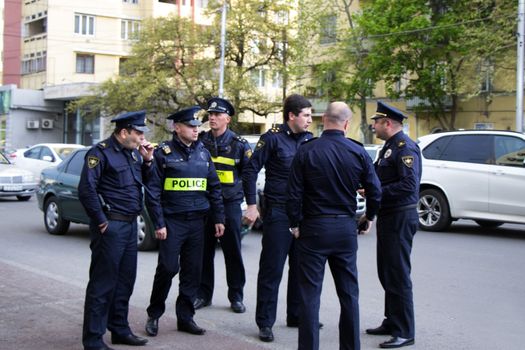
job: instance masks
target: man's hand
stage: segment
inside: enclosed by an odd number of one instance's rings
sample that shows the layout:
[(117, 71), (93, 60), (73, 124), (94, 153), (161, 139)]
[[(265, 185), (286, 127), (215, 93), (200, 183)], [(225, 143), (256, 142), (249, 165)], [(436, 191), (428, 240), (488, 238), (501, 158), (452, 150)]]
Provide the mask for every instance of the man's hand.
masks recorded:
[(252, 226), (255, 222), (259, 216), (259, 213), (257, 209), (256, 204), (252, 204), (247, 206), (247, 209), (244, 214), (242, 218), (243, 225), (244, 224), (245, 224), (249, 226)]
[(290, 228), (289, 230), (291, 233), (296, 239), (299, 238), (300, 234), (300, 232), (299, 227), (293, 227), (295, 228)]
[(108, 222), (107, 221), (103, 223), (98, 225), (98, 227), (100, 231), (101, 235), (102, 234), (106, 231), (108, 226)]
[(365, 234), (369, 232), (372, 225), (372, 221), (367, 219), (366, 215), (362, 215), (359, 219), (357, 228), (358, 234)]
[(165, 240), (167, 237), (167, 231), (166, 227), (162, 227), (162, 228), (155, 230), (155, 235), (158, 240)]
[(153, 145), (149, 142), (145, 140), (144, 141), (139, 147), (139, 152), (143, 158), (145, 160), (143, 161), (149, 162), (153, 160), (153, 155), (154, 149)]
[(215, 225), (215, 237), (217, 237), (218, 238), (223, 236), (224, 234), (225, 227), (224, 224), (220, 223), (216, 224)]

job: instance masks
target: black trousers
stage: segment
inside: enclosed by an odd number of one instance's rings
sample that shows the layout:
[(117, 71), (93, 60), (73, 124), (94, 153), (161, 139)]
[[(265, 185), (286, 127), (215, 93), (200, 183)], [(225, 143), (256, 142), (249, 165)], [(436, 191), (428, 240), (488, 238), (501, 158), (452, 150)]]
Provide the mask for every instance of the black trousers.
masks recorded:
[(357, 240), (356, 223), (353, 217), (346, 218), (305, 218), (300, 226), (300, 236), (296, 242), (298, 269), (299, 288), (301, 303), (298, 342), (300, 350), (319, 350), (319, 320), (320, 298), (324, 276), (325, 263), (328, 262), (334, 281), (341, 308), (339, 320), (339, 339), (340, 349), (351, 350), (360, 350), (358, 297), (359, 293), (357, 268), (356, 264), (358, 244)]
[(382, 324), (389, 328), (394, 336), (405, 338), (415, 338), (415, 325), (411, 274), (411, 263), (410, 258), (413, 239), (418, 227), (418, 214), (416, 208), (383, 214), (379, 213), (377, 221), (377, 263), (379, 279), (385, 291), (385, 319)]
[(137, 226), (136, 219), (132, 222), (109, 220), (107, 230), (102, 235), (96, 225), (90, 225), (91, 249), (91, 261), (89, 273), (89, 280), (86, 291), (84, 310), (83, 335), (82, 340), (84, 347), (100, 347), (104, 344), (102, 338), (107, 328), (113, 333), (119, 336), (128, 336), (131, 332), (128, 321), (129, 300), (132, 294), (136, 277), (137, 261)]
[[(226, 269), (226, 277), (228, 288), (228, 298), (230, 302), (239, 301), (243, 301), (243, 289), (246, 281), (245, 272), (241, 250), (241, 221), (242, 211), (239, 202), (224, 202), (226, 222), (224, 235), (219, 239), (221, 248), (223, 251)], [(215, 224), (212, 219), (208, 219), (206, 225), (204, 239), (204, 245), (201, 282), (198, 294), (199, 297), (208, 300), (212, 300), (214, 288), (214, 262), (215, 252), (218, 240), (215, 236)]]
[(167, 240), (160, 240), (158, 263), (154, 279), (150, 302), (147, 312), (150, 317), (158, 318), (165, 312), (165, 304), (172, 282), (173, 277), (180, 271), (179, 280), (179, 294), (176, 301), (176, 314), (179, 321), (186, 322), (192, 320), (195, 312), (193, 305), (193, 301), (199, 288), (202, 265), (202, 257), (204, 226), (204, 217), (194, 218), (189, 219), (183, 216), (165, 216), (167, 228)]

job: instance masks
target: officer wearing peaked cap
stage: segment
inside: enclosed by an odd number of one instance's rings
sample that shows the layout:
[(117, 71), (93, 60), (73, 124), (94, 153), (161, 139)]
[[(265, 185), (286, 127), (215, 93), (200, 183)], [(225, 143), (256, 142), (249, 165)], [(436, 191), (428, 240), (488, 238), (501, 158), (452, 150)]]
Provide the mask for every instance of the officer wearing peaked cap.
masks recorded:
[[(211, 154), (221, 183), (226, 219), (225, 233), (220, 239), (220, 245), (223, 250), (226, 268), (226, 278), (228, 286), (228, 297), (232, 311), (238, 313), (244, 313), (246, 309), (243, 303), (243, 290), (245, 283), (245, 271), (241, 251), (241, 218), (242, 214), (241, 205), (243, 198), (243, 193), (241, 177), (251, 155), (251, 149), (248, 143), (228, 128), (231, 118), (234, 113), (234, 108), (228, 100), (216, 97), (210, 99), (207, 104), (207, 110), (209, 114), (209, 121), (210, 131), (201, 134), (200, 139)], [(194, 303), (196, 309), (206, 306), (211, 304), (214, 286), (214, 259), (217, 242), (212, 221), (207, 223), (204, 242), (202, 279), (197, 298)]]
[(201, 107), (191, 107), (172, 114), (167, 118), (174, 121), (174, 134), (172, 140), (161, 143), (154, 153), (155, 165), (151, 175), (147, 182), (149, 189), (146, 203), (154, 224), (156, 236), (160, 241), (159, 248), (159, 257), (149, 305), (147, 309), (148, 317), (145, 330), (151, 337), (158, 334), (158, 320), (165, 311), (165, 304), (173, 278), (180, 270), (179, 281), (179, 294), (176, 301), (177, 330), (198, 335), (204, 334), (205, 330), (198, 326), (193, 319), (195, 312), (193, 304), (200, 282), (205, 218), (210, 212), (216, 238), (224, 234), (224, 212), (219, 179), (209, 152), (198, 139), (198, 127), (201, 123), (196, 117)]
[(112, 333), (112, 344), (144, 345), (148, 340), (134, 335), (130, 329), (128, 321), (128, 305), (136, 277), (137, 255), (137, 216), (142, 210), (142, 188), (143, 178), (147, 178), (152, 168), (153, 148), (143, 135), (148, 129), (145, 123), (146, 111), (123, 113), (112, 120), (116, 125), (113, 134), (107, 139), (94, 146), (87, 152), (78, 187), (79, 198), (90, 219), (91, 246), (92, 255), (85, 301), (83, 334), (82, 341), (85, 349), (107, 349), (102, 338), (107, 327)]
[(247, 223), (252, 224), (259, 214), (256, 206), (256, 186), (257, 174), (264, 165), (266, 172), (266, 177), (264, 193), (267, 204), (263, 216), (264, 226), (257, 284), (256, 322), (259, 328), (259, 339), (268, 343), (274, 340), (272, 328), (276, 319), (279, 286), (281, 281), (285, 263), (287, 256), (289, 267), (287, 293), (287, 326), (296, 327), (300, 324), (299, 315), (299, 301), (297, 274), (297, 264), (294, 241), (288, 230), (290, 225), (285, 208), (287, 179), (290, 171), (292, 160), (298, 149), (305, 140), (312, 138), (312, 134), (307, 130), (312, 121), (311, 103), (304, 96), (293, 94), (285, 98), (283, 115), (284, 123), (271, 129), (261, 136), (248, 165), (244, 171), (242, 180), (248, 208), (245, 213), (245, 219)]
[(410, 276), (411, 268), (410, 256), (412, 247), (412, 242), (418, 226), (418, 215), (416, 207), (419, 199), (419, 187), (421, 176), (421, 156), (419, 148), (403, 131), (402, 123), (406, 116), (399, 110), (378, 100), (376, 113), (372, 118), (374, 122), (373, 128), (377, 137), (386, 141), (375, 164), (376, 172), (380, 180), (383, 194), (377, 221), (377, 264), (379, 279), (385, 291), (385, 318), (379, 327), (365, 330), (368, 334), (379, 335), (390, 335), (392, 338), (380, 344), (380, 348), (396, 348), (413, 344), (415, 337), (415, 327), (412, 288), (412, 284)]

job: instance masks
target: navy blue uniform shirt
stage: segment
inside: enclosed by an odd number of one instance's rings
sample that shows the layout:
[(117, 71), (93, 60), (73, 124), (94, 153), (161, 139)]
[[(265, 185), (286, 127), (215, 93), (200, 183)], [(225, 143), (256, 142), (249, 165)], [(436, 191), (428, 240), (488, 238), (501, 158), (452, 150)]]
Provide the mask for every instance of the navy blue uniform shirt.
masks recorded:
[(256, 147), (248, 165), (245, 170), (242, 179), (247, 205), (256, 204), (256, 188), (257, 174), (264, 165), (265, 169), (265, 182), (264, 195), (268, 202), (283, 204), (286, 202), (286, 187), (292, 161), (300, 145), (305, 141), (313, 137), (310, 132), (294, 133), (292, 131), (286, 123), (271, 129), (262, 135)]
[(215, 223), (225, 223), (224, 209), (219, 180), (209, 152), (199, 140), (186, 147), (175, 135), (172, 140), (161, 144), (154, 152), (154, 165), (147, 183), (149, 189), (146, 203), (156, 229), (167, 226), (163, 216), (175, 214), (201, 213), (205, 214), (211, 206), (213, 210), (213, 219)]
[(356, 196), (360, 185), (365, 189), (366, 199), (366, 214), (369, 219), (373, 219), (378, 211), (381, 198), (381, 188), (379, 180), (375, 173), (371, 158), (361, 144), (345, 137), (344, 132), (339, 130), (325, 130), (320, 138), (313, 139), (303, 144), (294, 158), (288, 182), (288, 189), (287, 212), (292, 227), (297, 227), (303, 217), (313, 217), (323, 215), (343, 215), (354, 216), (357, 208)]
[(200, 134), (200, 139), (211, 154), (219, 179), (221, 183), (222, 194), (225, 201), (232, 202), (236, 201), (241, 202), (243, 198), (242, 175), (244, 169), (248, 163), (252, 153), (250, 146), (246, 140), (240, 137), (228, 128), (224, 133), (215, 139), (211, 131)]
[(147, 176), (151, 168), (143, 164), (142, 158), (137, 150), (128, 150), (119, 143), (113, 134), (111, 137), (95, 145), (87, 152), (78, 187), (79, 198), (87, 213), (94, 224), (99, 225), (107, 221), (105, 213), (101, 203), (100, 195), (111, 211), (123, 215), (139, 215), (143, 207), (142, 186), (136, 179), (142, 182), (142, 178)]
[(390, 208), (416, 204), (419, 199), (419, 188), (422, 170), (421, 155), (418, 145), (407, 136), (403, 131), (400, 131), (388, 139), (385, 143), (375, 164), (376, 172), (381, 182), (382, 188), (382, 193), (381, 208)]

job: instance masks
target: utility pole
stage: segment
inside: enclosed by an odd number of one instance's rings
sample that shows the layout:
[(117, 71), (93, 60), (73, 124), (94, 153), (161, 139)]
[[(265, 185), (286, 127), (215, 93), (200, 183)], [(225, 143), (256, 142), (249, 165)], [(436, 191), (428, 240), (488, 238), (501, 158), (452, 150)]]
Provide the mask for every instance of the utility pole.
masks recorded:
[(524, 59), (525, 21), (525, 0), (519, 0), (518, 15), (518, 22), (517, 55), (517, 68), (516, 73), (517, 77), (516, 96), (516, 131), (523, 132), (523, 100), (524, 78)]
[(226, 17), (227, 7), (226, 0), (223, 0), (223, 3), (221, 19), (221, 46), (220, 67), (219, 88), (218, 95), (222, 98), (224, 94), (224, 69), (225, 53), (226, 31)]

